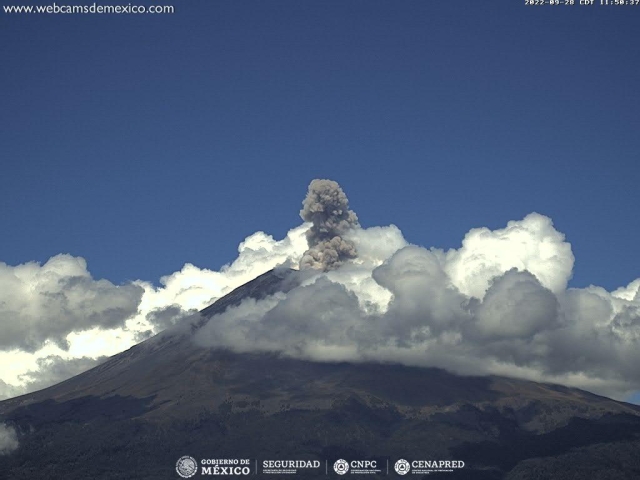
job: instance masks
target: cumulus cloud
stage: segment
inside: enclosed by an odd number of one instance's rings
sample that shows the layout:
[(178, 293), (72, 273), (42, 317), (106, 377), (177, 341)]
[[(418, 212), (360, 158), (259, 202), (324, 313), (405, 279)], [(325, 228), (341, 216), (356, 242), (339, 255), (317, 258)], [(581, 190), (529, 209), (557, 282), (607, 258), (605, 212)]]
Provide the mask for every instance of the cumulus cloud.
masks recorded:
[(461, 249), (448, 251), (446, 255), (446, 271), (459, 290), (466, 295), (481, 298), (488, 289), (493, 278), (513, 268), (522, 271), (528, 271), (537, 277), (542, 285), (554, 292), (560, 292), (565, 289), (572, 273), (574, 259), (570, 244), (564, 241), (564, 235), (555, 229), (550, 218), (536, 213), (531, 213), (521, 220), (509, 222), (505, 228), (492, 231), (485, 227), (472, 229), (464, 237)]
[(344, 192), (336, 181), (317, 179), (310, 183), (307, 195), (303, 202), (303, 209), (299, 212), (302, 219), (312, 224), (306, 234), (309, 248), (304, 254), (300, 263), (301, 268), (309, 267), (324, 270), (336, 269), (346, 260), (355, 258), (357, 254), (354, 243), (343, 237), (349, 230), (359, 226), (358, 219), (355, 213), (349, 209), (349, 202)]
[(131, 284), (117, 286), (106, 280), (94, 280), (89, 273), (84, 259), (62, 254), (53, 257), (43, 265), (33, 262), (15, 266), (0, 263), (0, 317), (2, 324), (2, 335), (0, 339), (0, 349), (17, 348), (32, 352), (43, 346), (46, 341), (52, 341), (64, 350), (69, 348), (66, 336), (73, 331), (83, 331), (94, 327), (113, 328), (124, 325), (125, 321), (137, 311), (143, 292), (141, 287)]
[(0, 424), (0, 455), (4, 455), (8, 454), (12, 452), (18, 448), (19, 444), (16, 432), (13, 428), (4, 424)]
[(479, 334), (487, 338), (531, 338), (536, 334), (543, 331), (551, 330), (558, 325), (558, 302), (553, 293), (542, 285), (534, 275), (526, 271), (520, 272), (515, 269), (511, 270), (493, 279), (489, 288), (475, 312), (475, 326)]

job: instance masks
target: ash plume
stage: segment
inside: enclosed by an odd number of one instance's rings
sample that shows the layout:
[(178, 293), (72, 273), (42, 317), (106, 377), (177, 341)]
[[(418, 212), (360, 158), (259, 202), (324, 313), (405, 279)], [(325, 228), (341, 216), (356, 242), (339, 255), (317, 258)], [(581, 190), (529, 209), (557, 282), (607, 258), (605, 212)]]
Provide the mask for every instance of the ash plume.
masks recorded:
[(300, 268), (312, 268), (326, 271), (336, 269), (346, 261), (357, 256), (357, 251), (353, 242), (344, 238), (344, 234), (350, 230), (359, 226), (357, 215), (350, 209), (347, 197), (337, 182), (325, 179), (315, 179), (310, 183), (307, 195), (303, 202), (303, 209), (299, 212), (302, 219), (313, 224), (306, 234), (309, 248), (304, 254), (300, 262)]

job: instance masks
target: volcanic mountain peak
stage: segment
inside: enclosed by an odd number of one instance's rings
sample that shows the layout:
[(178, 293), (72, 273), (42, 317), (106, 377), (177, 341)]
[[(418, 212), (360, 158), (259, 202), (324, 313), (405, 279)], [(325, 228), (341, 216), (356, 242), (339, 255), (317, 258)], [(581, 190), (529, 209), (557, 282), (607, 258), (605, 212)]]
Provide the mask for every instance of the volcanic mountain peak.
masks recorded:
[(259, 300), (279, 292), (285, 293), (299, 285), (299, 271), (288, 268), (280, 267), (268, 271), (243, 285), (235, 289), (209, 306), (205, 308), (200, 312), (202, 317), (207, 320), (213, 316), (223, 313), (228, 307), (239, 305), (244, 299), (251, 298)]

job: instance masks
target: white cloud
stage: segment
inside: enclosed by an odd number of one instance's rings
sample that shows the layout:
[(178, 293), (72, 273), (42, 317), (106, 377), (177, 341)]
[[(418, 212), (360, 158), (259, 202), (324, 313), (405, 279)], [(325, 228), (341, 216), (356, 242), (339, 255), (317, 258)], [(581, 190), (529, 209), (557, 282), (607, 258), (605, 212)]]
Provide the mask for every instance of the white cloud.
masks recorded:
[(285, 238), (279, 241), (274, 240), (273, 237), (262, 232), (255, 233), (246, 238), (238, 247), (238, 256), (231, 264), (225, 265), (218, 271), (199, 268), (191, 264), (187, 264), (179, 271), (161, 278), (159, 289), (149, 282), (141, 281), (134, 282), (145, 290), (139, 309), (145, 313), (172, 305), (179, 305), (183, 310), (201, 309), (209, 305), (213, 301), (261, 274), (279, 265), (293, 264), (299, 260), (307, 247), (305, 236), (308, 225), (305, 224), (290, 230)]
[(622, 287), (612, 292), (612, 296), (625, 300), (629, 301), (638, 300), (640, 295), (640, 278), (635, 280), (630, 283), (626, 287)]
[(68, 348), (66, 337), (70, 332), (87, 330), (94, 327), (111, 328), (123, 326), (126, 319), (136, 312), (143, 292), (141, 288), (132, 284), (116, 286), (106, 280), (94, 280), (88, 271), (84, 259), (61, 254), (53, 257), (43, 265), (32, 262), (13, 267), (0, 262), (0, 321), (2, 325), (2, 335), (0, 339), (0, 348), (5, 349), (17, 348), (32, 352), (37, 350), (50, 340), (64, 349)]
[(489, 288), (476, 312), (476, 320), (475, 325), (481, 334), (489, 338), (531, 338), (537, 333), (555, 328), (558, 324), (558, 301), (551, 291), (542, 286), (536, 277), (527, 271), (519, 272), (513, 269), (500, 276), (493, 279)]
[(445, 268), (455, 286), (464, 294), (482, 299), (489, 287), (491, 279), (515, 267), (519, 271), (527, 271), (535, 275), (543, 286), (556, 293), (565, 290), (572, 273), (574, 258), (570, 244), (566, 242), (563, 234), (554, 229), (551, 218), (532, 212), (520, 221), (510, 221), (505, 228), (492, 231), (485, 227), (472, 229), (466, 235), (460, 249), (447, 251)]

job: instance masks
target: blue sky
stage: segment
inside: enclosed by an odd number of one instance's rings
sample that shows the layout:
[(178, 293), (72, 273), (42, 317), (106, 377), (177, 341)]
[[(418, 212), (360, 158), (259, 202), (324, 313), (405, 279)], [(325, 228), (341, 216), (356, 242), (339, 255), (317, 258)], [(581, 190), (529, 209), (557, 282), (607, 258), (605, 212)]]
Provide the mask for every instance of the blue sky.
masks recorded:
[(238, 242), (259, 229), (280, 238), (300, 221), (298, 213), (310, 179), (333, 178), (343, 186), (364, 226), (397, 224), (411, 243), (446, 248), (456, 247), (471, 227), (498, 228), (535, 210), (550, 217), (571, 243), (576, 259), (572, 286), (601, 285), (611, 290), (638, 277), (640, 224), (637, 220), (640, 128), (640, 7), (525, 7), (524, 1), (338, 1), (226, 1), (176, 0), (175, 15), (142, 16), (0, 15), (0, 93), (0, 155), (2, 169), (0, 260), (12, 265), (67, 252), (87, 259), (92, 275), (118, 283), (137, 278), (153, 281), (188, 262), (213, 269), (234, 259)]

